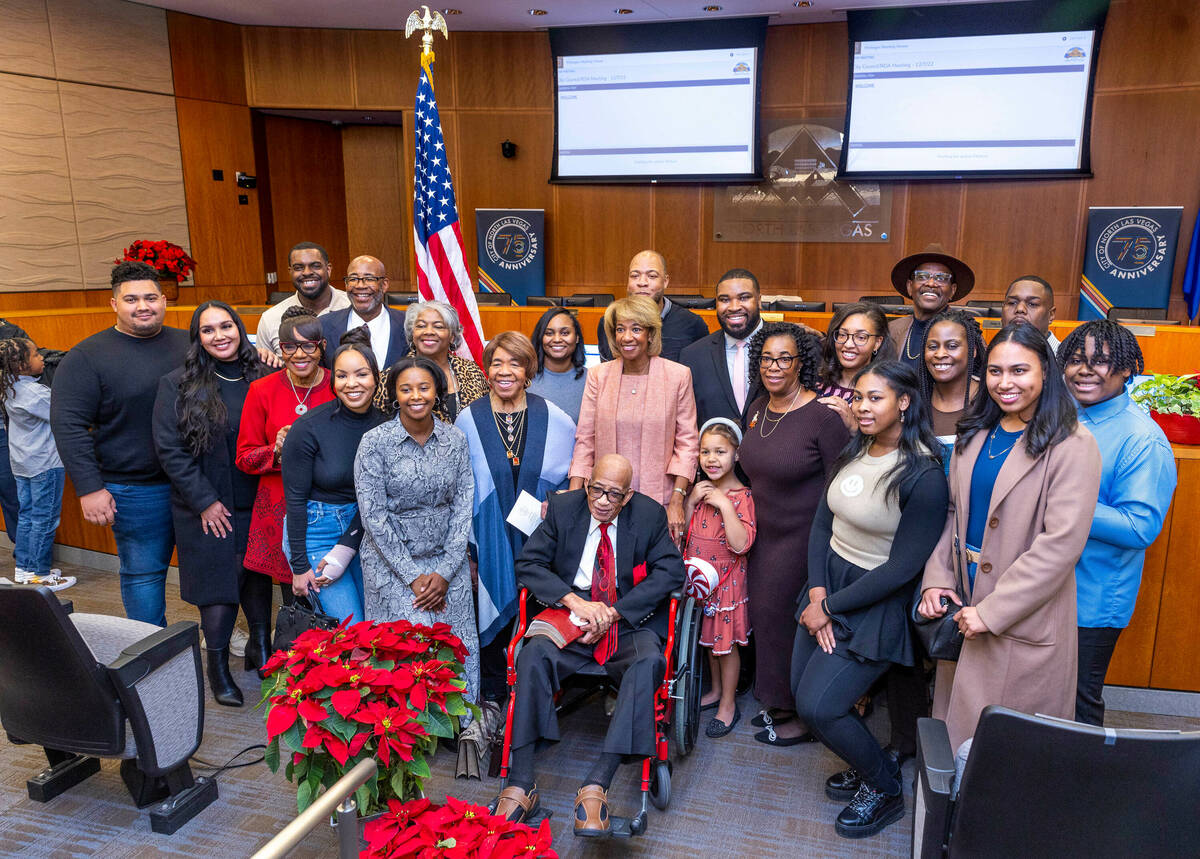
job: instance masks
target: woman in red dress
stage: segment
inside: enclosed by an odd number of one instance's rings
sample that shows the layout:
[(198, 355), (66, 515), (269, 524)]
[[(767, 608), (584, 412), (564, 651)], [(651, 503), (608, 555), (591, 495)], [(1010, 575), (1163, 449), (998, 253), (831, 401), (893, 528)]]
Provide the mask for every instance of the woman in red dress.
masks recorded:
[(246, 473), (261, 475), (253, 509), (245, 560), (245, 567), (268, 575), (280, 583), (284, 601), (291, 602), (292, 571), (282, 548), (285, 501), (280, 469), (280, 453), (287, 433), (296, 417), (334, 398), (323, 366), (325, 342), (322, 338), (321, 323), (308, 311), (297, 306), (285, 312), (279, 331), (279, 344), (284, 360), (284, 369), (257, 380), (250, 385), (243, 409), (238, 438), (236, 466)]

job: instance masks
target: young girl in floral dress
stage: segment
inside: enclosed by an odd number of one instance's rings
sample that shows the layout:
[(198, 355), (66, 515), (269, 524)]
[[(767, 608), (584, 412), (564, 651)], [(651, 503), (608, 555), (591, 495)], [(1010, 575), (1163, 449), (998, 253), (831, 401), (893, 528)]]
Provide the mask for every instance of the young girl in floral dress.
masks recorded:
[(699, 466), (704, 477), (695, 484), (687, 501), (689, 529), (684, 556), (699, 558), (711, 564), (717, 571), (718, 583), (704, 606), (699, 644), (710, 649), (711, 692), (702, 699), (702, 709), (718, 708), (706, 730), (707, 737), (718, 738), (729, 733), (741, 718), (735, 700), (740, 664), (739, 646), (748, 644), (749, 631), (746, 579), (746, 555), (756, 534), (754, 506), (750, 490), (739, 481), (733, 469), (742, 432), (734, 422), (724, 418), (713, 418), (701, 427)]

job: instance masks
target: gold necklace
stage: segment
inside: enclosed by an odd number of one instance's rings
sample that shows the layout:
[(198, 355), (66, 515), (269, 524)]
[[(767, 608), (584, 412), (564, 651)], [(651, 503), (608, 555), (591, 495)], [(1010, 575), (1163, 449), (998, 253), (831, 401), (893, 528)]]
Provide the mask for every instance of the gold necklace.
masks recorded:
[[(764, 414), (762, 423), (759, 427), (760, 437), (764, 439), (769, 438), (774, 432), (780, 423), (793, 408), (800, 394), (804, 389), (802, 385), (799, 385), (796, 392), (788, 406), (779, 418), (773, 419), (769, 417), (770, 412), (769, 407), (770, 399), (764, 408)], [(769, 432), (764, 429), (765, 425), (770, 423), (771, 427)], [(754, 419), (757, 420), (757, 414)]]
[(520, 466), (519, 453), (525, 428), (527, 409), (511, 413), (504, 413), (504, 427), (501, 426), (501, 414), (493, 410), (493, 417), (498, 433), (505, 448), (507, 458), (513, 466)]
[(994, 460), (1007, 454), (1015, 445), (1020, 437), (1020, 433), (1008, 447), (998, 453), (993, 453), (993, 443), (1001, 428), (999, 422), (991, 433), (989, 438), (987, 454), (989, 459)]
[(910, 350), (911, 342), (911, 337), (913, 329), (917, 320), (913, 317), (913, 322), (909, 327), (906, 335), (905, 348), (905, 354), (910, 360), (914, 360), (920, 357), (921, 353), (920, 347), (917, 354), (912, 354)]

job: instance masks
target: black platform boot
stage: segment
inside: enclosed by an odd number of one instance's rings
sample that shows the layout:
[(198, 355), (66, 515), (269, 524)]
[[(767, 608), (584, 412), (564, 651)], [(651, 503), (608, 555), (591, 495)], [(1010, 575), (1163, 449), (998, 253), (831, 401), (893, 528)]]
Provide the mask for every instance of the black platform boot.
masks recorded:
[(226, 647), (218, 649), (205, 648), (207, 655), (207, 671), (210, 687), (215, 700), (223, 706), (239, 707), (243, 705), (243, 694), (231, 675), (228, 661), (230, 648)]
[(261, 671), (262, 666), (270, 659), (274, 652), (270, 642), (270, 628), (268, 624), (251, 624), (249, 627), (248, 640), (245, 651), (244, 664), (244, 670), (257, 670), (261, 679), (265, 679)]

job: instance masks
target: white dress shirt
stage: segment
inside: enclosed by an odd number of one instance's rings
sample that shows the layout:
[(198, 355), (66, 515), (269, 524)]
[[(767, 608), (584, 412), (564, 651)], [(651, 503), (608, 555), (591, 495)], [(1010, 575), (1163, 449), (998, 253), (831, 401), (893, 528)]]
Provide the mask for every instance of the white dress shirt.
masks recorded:
[(743, 341), (746, 345), (747, 375), (742, 381), (746, 397), (750, 389), (749, 378), (751, 373), (755, 372), (756, 368), (749, 367), (749, 360), (748, 348), (753, 336), (761, 330), (763, 323), (760, 318), (758, 325), (741, 341), (731, 337), (726, 332), (724, 336), (726, 365), (729, 378), (736, 391), (737, 380), (734, 375), (734, 368), (738, 343)]
[[(365, 321), (351, 308), (347, 321), (347, 331), (366, 325), (369, 333), (371, 348), (380, 366), (384, 365), (390, 343), (390, 319), (385, 307), (382, 307), (377, 315), (370, 322)], [(336, 344), (327, 344), (327, 349), (336, 350)]]
[[(572, 583), (574, 588), (590, 594), (594, 568), (601, 537), (600, 523), (593, 515), (590, 519), (588, 534), (584, 544), (577, 572)], [(615, 520), (608, 530), (609, 539), (613, 549), (614, 567), (614, 578), (616, 574), (617, 529)]]

